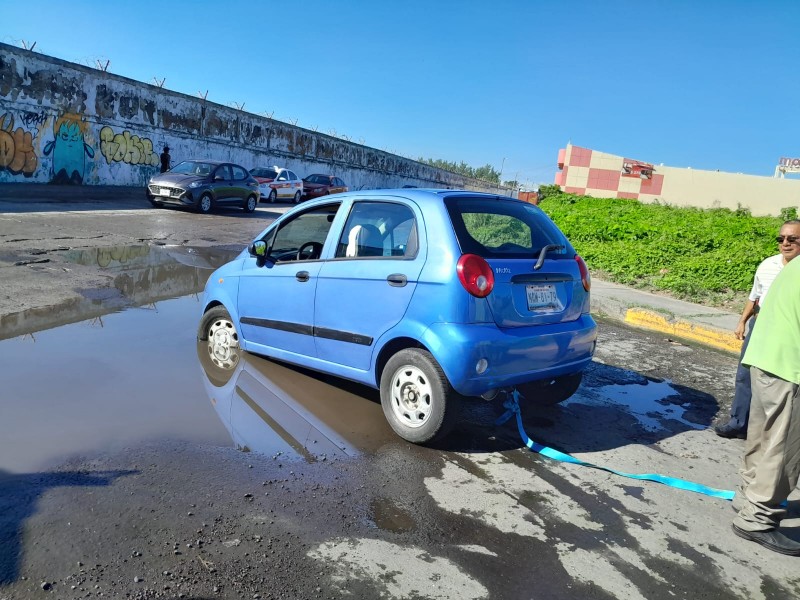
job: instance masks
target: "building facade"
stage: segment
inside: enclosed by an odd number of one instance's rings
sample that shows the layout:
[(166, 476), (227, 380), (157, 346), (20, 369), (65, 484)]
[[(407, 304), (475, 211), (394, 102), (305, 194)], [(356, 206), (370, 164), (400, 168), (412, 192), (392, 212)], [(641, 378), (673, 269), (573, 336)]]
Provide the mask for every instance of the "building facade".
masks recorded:
[(554, 181), (564, 192), (603, 198), (626, 198), (649, 202), (660, 202), (678, 206), (690, 206), (702, 208), (748, 208), (752, 214), (778, 216), (783, 208), (800, 206), (800, 180), (655, 165), (647, 162), (568, 144), (566, 148), (559, 150), (558, 159), (559, 170)]

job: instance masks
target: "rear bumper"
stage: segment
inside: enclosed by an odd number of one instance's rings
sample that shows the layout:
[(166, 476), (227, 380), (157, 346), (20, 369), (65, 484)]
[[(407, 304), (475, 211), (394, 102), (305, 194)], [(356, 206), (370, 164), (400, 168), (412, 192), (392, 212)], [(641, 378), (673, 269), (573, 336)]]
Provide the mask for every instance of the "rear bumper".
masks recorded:
[[(476, 396), (493, 389), (514, 386), (522, 383), (564, 375), (581, 371), (591, 362), (596, 342), (596, 325), (590, 314), (582, 314), (580, 318), (569, 323), (500, 329), (494, 324), (465, 324), (438, 323), (431, 326), (426, 332), (423, 340), (441, 366), (453, 387), (463, 395)], [(476, 365), (481, 358), (489, 362), (487, 370), (479, 375), (476, 371)]]

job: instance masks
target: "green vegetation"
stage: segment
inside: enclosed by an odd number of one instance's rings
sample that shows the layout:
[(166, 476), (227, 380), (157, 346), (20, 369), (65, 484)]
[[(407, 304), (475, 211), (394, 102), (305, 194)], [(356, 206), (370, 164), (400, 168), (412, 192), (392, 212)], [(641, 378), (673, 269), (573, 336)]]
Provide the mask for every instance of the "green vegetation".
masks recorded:
[(471, 167), (464, 162), (458, 163), (442, 160), (441, 159), (419, 158), (418, 162), (430, 165), (435, 167), (471, 178), (486, 181), (492, 183), (499, 184), (500, 180), (500, 172), (496, 171), (492, 166), (488, 164), (478, 168)]
[(754, 217), (746, 210), (680, 208), (661, 204), (644, 204), (634, 200), (596, 198), (560, 193), (555, 186), (541, 186), (546, 189), (539, 205), (565, 233), (593, 272), (602, 278), (629, 286), (664, 292), (681, 299), (712, 305), (728, 305), (735, 302), (734, 311), (740, 309), (751, 286), (755, 269), (764, 258), (777, 253), (775, 238), (783, 221), (796, 213), (796, 209), (783, 209), (781, 217)]

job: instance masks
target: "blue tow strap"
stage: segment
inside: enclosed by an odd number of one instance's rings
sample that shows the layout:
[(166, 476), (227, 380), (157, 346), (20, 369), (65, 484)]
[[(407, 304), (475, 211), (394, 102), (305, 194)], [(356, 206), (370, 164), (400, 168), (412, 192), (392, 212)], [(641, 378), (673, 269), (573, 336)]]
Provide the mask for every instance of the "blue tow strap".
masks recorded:
[(732, 500), (736, 492), (727, 490), (722, 490), (696, 483), (658, 474), (636, 474), (626, 473), (578, 459), (570, 455), (540, 444), (529, 438), (524, 429), (519, 404), (520, 393), (515, 389), (509, 398), (502, 404), (507, 410), (494, 424), (499, 425), (504, 423), (515, 414), (518, 430), (526, 446), (533, 451), (552, 459), (573, 464), (595, 468), (631, 479), (652, 481), (673, 487), (727, 500)]

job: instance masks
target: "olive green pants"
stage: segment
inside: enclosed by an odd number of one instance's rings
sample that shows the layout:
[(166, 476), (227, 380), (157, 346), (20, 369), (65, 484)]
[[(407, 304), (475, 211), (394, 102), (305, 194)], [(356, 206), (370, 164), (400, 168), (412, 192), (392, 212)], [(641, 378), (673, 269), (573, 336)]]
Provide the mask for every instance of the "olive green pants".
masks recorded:
[(740, 471), (743, 482), (736, 495), (741, 494), (734, 506), (742, 506), (733, 523), (741, 529), (749, 531), (764, 531), (777, 528), (786, 511), (780, 505), (796, 487), (800, 473), (800, 386), (751, 366), (752, 397), (745, 453)]

